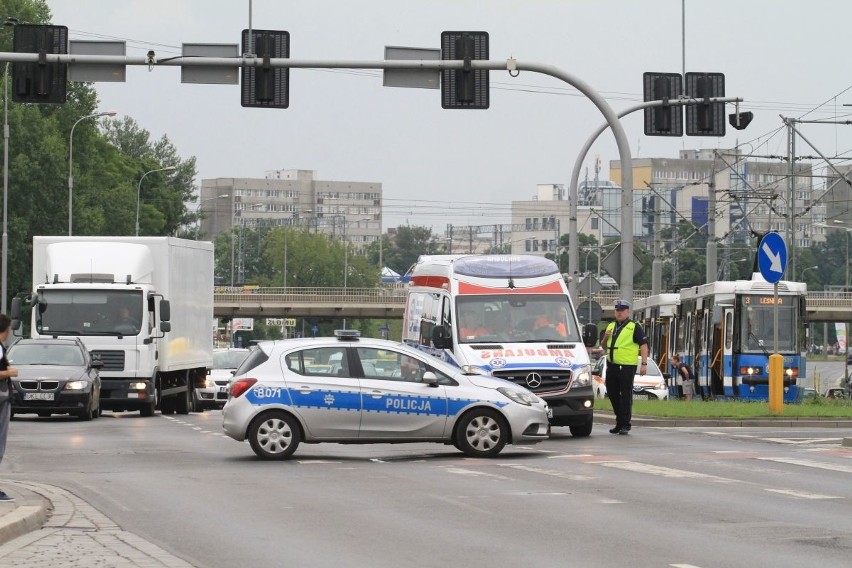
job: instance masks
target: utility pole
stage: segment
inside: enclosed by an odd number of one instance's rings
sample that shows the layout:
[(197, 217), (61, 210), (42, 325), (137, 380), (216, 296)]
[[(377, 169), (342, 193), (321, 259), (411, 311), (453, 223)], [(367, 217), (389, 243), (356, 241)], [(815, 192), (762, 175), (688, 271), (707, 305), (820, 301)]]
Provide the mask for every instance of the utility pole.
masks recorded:
[(651, 291), (651, 295), (657, 295), (661, 293), (662, 281), (662, 261), (661, 256), (662, 244), (660, 232), (661, 227), (660, 216), (661, 202), (662, 200), (659, 195), (654, 201), (654, 206), (653, 210), (654, 220), (652, 226), (654, 232), (653, 239), (653, 251)]
[(708, 284), (717, 280), (717, 246), (715, 240), (715, 210), (716, 206), (715, 181), (715, 158), (708, 185), (708, 219), (707, 242), (706, 247), (707, 255), (705, 267), (705, 279)]
[(795, 205), (796, 201), (795, 184), (795, 130), (793, 126), (796, 119), (786, 119), (786, 123), (788, 130), (788, 193), (789, 197), (788, 210), (787, 237), (787, 244), (789, 251), (789, 260), (788, 264), (789, 268), (787, 272), (788, 278), (792, 280), (795, 276), (795, 240), (796, 236), (795, 225)]

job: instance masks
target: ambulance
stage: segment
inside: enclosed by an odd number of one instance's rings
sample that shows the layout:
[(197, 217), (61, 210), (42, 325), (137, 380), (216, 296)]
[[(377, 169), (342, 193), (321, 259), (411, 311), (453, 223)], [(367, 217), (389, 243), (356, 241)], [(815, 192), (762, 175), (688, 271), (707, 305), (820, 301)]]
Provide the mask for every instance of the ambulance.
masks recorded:
[(458, 366), (467, 373), (490, 375), (525, 387), (548, 402), (551, 426), (568, 426), (574, 438), (589, 436), (593, 426), (594, 395), (590, 361), (587, 349), (597, 342), (597, 328), (593, 325), (581, 328), (563, 277), (554, 261), (531, 255), (422, 255), (409, 272), (409, 286), (403, 325), (403, 342)]

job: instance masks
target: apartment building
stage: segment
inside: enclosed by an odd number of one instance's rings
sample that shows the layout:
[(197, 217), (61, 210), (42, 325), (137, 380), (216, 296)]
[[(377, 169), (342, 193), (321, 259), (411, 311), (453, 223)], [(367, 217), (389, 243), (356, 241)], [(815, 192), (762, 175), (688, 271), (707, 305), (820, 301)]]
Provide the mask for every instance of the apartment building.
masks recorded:
[(316, 172), (311, 170), (275, 170), (265, 172), (264, 178), (215, 178), (202, 180), (198, 210), (201, 215), (200, 238), (212, 240), (221, 233), (237, 228), (295, 226), (350, 242), (357, 250), (379, 240), (382, 230), (382, 184), (374, 182), (328, 181), (316, 179)]

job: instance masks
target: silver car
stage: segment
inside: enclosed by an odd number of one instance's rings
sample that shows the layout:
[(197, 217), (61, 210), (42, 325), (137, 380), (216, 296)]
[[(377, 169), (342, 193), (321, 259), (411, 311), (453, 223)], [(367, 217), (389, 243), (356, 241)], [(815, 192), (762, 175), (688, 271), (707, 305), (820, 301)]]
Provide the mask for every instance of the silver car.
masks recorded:
[(211, 408), (222, 408), (227, 400), (228, 396), (228, 385), (232, 378), (235, 371), (248, 355), (250, 349), (238, 348), (218, 348), (213, 350), (213, 366), (209, 369), (204, 387), (195, 388), (193, 411), (198, 412)]
[(548, 409), (546, 403), (524, 388), (491, 376), (463, 374), (458, 368), (400, 343), (341, 333), (339, 337), (286, 340), (260, 343), (249, 355), (231, 384), (230, 397), (223, 410), (225, 434), (239, 441), (248, 440), (254, 452), (262, 459), (285, 459), (293, 454), (301, 442), (371, 443), (432, 442), (451, 444), (471, 457), (494, 457), (508, 444), (530, 444), (542, 441), (549, 436)]

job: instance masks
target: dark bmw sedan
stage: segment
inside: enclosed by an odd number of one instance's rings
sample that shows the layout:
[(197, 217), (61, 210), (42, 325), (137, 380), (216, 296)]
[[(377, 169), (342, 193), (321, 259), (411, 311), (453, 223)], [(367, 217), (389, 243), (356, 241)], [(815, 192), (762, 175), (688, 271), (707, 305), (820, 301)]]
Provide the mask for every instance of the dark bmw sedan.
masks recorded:
[(45, 417), (55, 414), (71, 414), (83, 420), (90, 420), (99, 416), (101, 412), (99, 402), (101, 383), (98, 370), (104, 365), (100, 360), (93, 360), (80, 339), (22, 339), (8, 349), (7, 355), (10, 365), (18, 368), (18, 376), (11, 379), (12, 387), (10, 394), (13, 414), (35, 414)]

